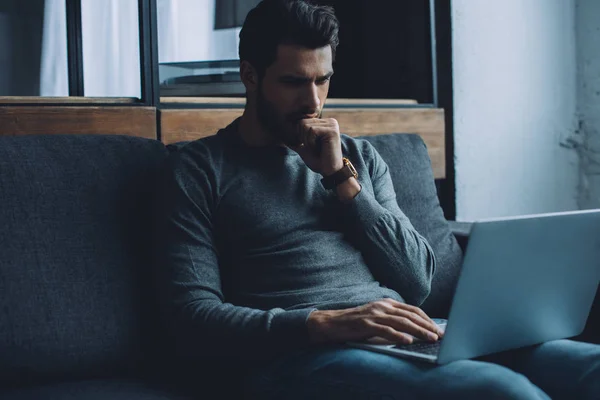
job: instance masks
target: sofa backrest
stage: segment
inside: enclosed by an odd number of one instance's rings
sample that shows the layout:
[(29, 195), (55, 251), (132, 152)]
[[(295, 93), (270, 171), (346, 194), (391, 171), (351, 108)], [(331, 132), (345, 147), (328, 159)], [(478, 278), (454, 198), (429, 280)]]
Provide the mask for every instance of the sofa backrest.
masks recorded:
[(150, 202), (155, 174), (166, 158), (166, 148), (158, 141), (125, 136), (81, 135), (29, 135), (25, 136), (0, 136), (0, 385), (28, 384), (56, 379), (108, 377), (139, 373), (139, 368), (153, 357), (144, 340), (152, 341), (155, 312), (150, 291), (150, 264), (148, 248), (150, 241)]

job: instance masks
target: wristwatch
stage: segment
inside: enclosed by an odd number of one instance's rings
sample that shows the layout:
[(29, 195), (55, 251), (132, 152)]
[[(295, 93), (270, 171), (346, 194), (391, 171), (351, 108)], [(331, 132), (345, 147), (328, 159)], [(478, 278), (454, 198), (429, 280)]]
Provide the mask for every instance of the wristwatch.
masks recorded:
[(348, 158), (344, 157), (342, 159), (344, 165), (341, 169), (334, 173), (321, 179), (321, 182), (325, 189), (333, 189), (338, 185), (352, 177), (358, 178), (358, 174), (356, 170)]

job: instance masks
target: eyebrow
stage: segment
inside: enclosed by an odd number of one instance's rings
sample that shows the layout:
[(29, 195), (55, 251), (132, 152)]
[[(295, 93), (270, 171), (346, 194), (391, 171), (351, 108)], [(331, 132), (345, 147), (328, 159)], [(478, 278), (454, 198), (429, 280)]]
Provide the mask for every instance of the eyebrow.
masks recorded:
[[(279, 80), (284, 81), (304, 82), (308, 82), (312, 80), (311, 79), (303, 76), (291, 75), (284, 75), (279, 78)], [(334, 73), (335, 72), (331, 71), (326, 74), (317, 78), (316, 81), (323, 81), (328, 79), (332, 77)]]

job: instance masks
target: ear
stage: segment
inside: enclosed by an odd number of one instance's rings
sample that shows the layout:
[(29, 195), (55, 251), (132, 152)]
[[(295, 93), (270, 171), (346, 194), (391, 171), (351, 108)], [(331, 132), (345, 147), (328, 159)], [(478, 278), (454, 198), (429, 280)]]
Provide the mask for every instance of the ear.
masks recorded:
[(256, 69), (247, 61), (242, 61), (240, 65), (240, 76), (242, 82), (246, 88), (247, 92), (253, 92), (257, 90), (258, 86), (258, 75)]

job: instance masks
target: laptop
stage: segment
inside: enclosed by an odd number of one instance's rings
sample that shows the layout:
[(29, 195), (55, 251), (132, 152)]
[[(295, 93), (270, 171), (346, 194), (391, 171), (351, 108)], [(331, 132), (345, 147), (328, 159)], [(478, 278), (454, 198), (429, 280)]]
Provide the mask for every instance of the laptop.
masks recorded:
[(437, 342), (416, 341), (409, 345), (375, 344), (356, 342), (346, 343), (351, 346), (401, 357), (439, 364), (476, 357), (579, 335), (584, 329), (600, 280), (600, 209), (524, 216), (484, 220), (474, 223), (448, 318), (434, 320), (445, 332), (443, 338)]

